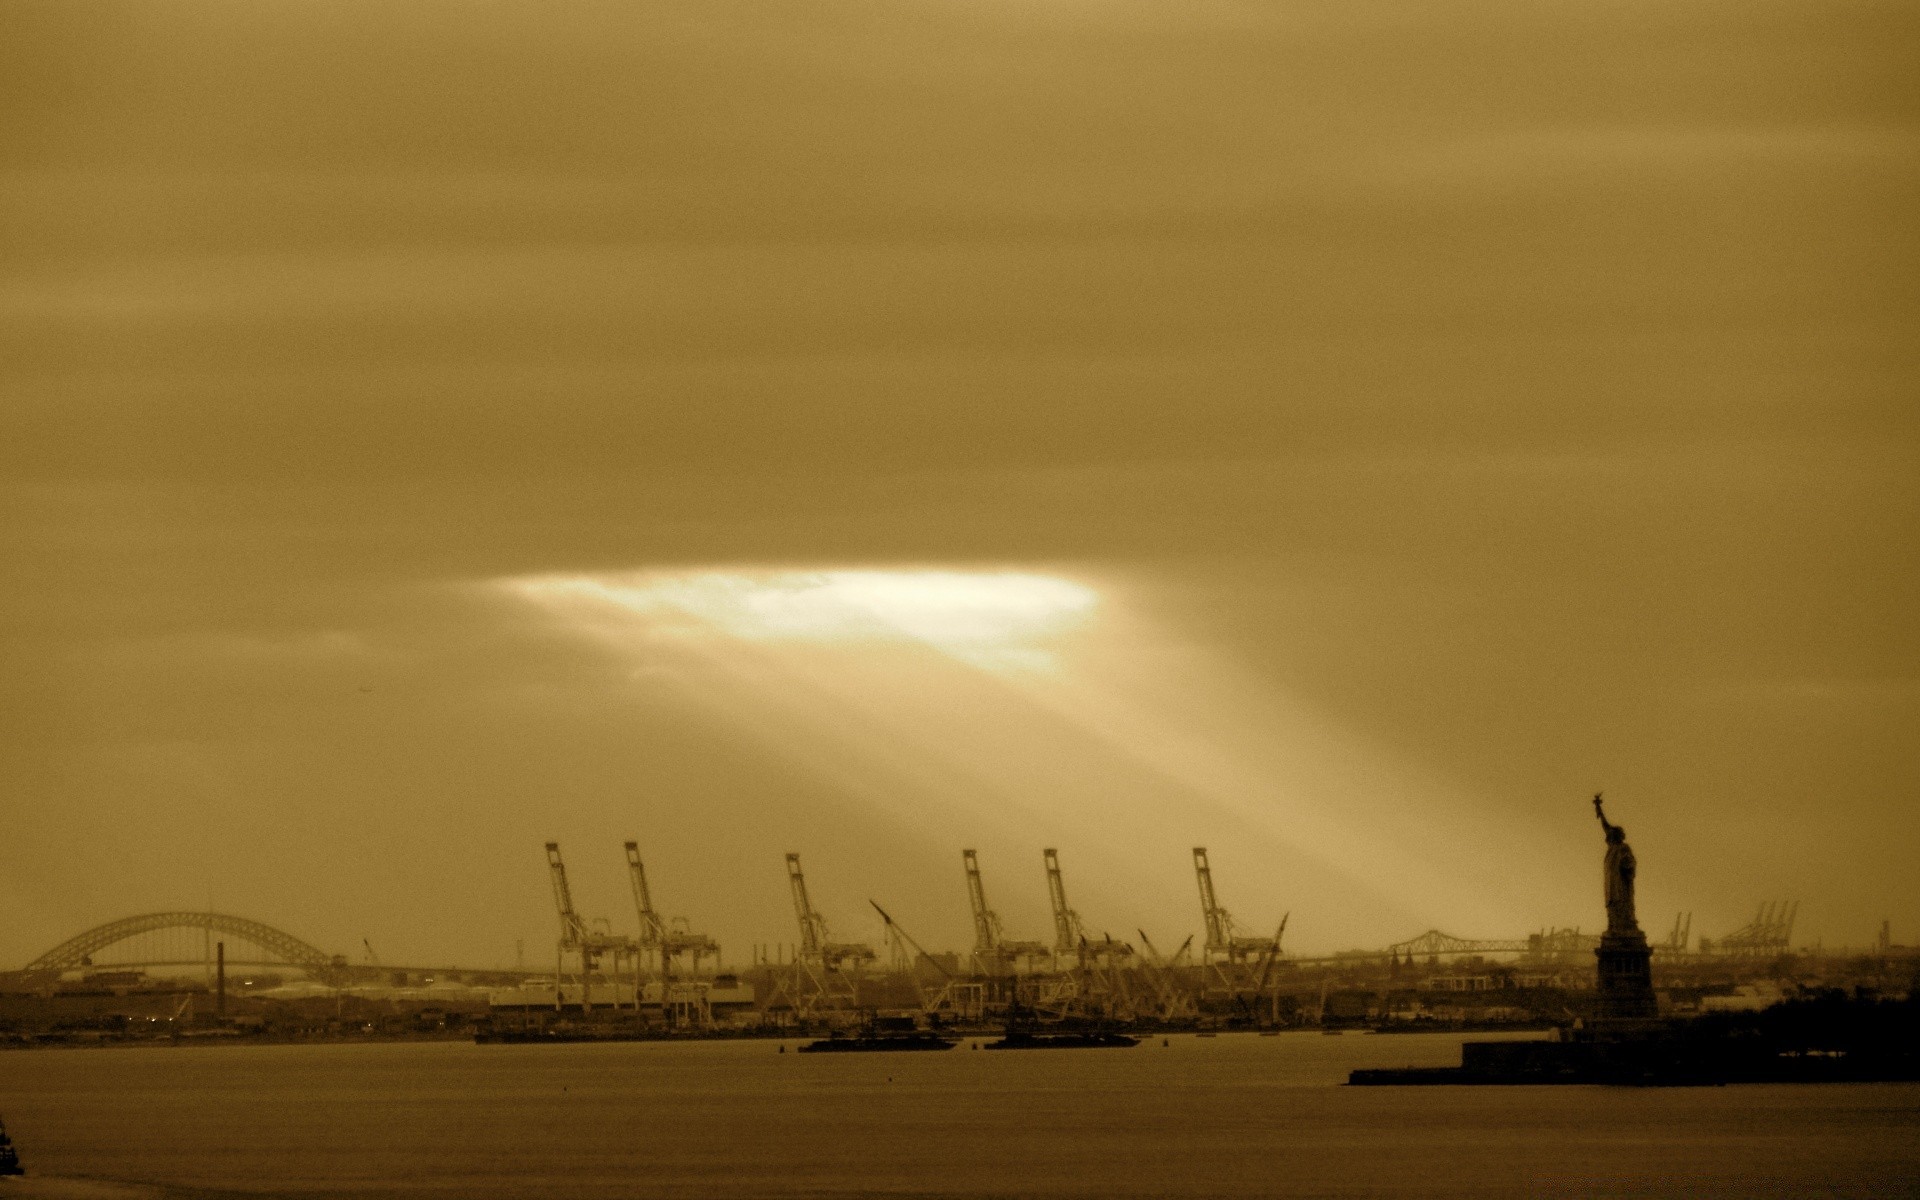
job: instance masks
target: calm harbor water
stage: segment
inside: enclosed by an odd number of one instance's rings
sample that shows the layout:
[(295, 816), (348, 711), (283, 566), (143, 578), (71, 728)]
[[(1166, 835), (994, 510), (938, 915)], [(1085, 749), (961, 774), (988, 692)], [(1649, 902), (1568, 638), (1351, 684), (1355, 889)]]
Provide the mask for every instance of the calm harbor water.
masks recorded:
[(15, 1196), (862, 1196), (1555, 1195), (1920, 1196), (1920, 1085), (1749, 1086), (1706, 1089), (1508, 1088), (1340, 1088), (1351, 1067), (1457, 1063), (1459, 1036), (1156, 1037), (1131, 1050), (984, 1052), (811, 1056), (777, 1052), (775, 1042), (513, 1046), (436, 1043), (49, 1050), (0, 1054), (0, 1109), (34, 1176), (0, 1183), (0, 1200)]

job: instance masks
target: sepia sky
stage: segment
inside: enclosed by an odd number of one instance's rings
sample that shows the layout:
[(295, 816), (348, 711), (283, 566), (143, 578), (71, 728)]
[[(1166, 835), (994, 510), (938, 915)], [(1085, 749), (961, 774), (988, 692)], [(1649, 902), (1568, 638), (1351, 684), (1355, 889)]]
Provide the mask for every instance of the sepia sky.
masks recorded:
[(546, 962), (556, 930), (540, 843), (561, 842), (582, 909), (632, 929), (620, 842), (640, 840), (658, 901), (746, 959), (752, 943), (796, 940), (780, 855), (799, 850), (836, 939), (879, 938), (871, 896), (929, 946), (970, 939), (959, 850), (973, 846), (1010, 937), (1048, 937), (1040, 848), (1056, 845), (1087, 927), (1171, 948), (1200, 925), (1188, 850), (1208, 845), (1221, 898), (1250, 934), (1289, 918), (1290, 950), (1380, 946), (1433, 927), (1475, 938), (1602, 923), (1596, 789), (1640, 857), (1642, 925), (1658, 940), (1681, 909), (1716, 937), (1774, 898), (1802, 902), (1796, 942), (1920, 941), (1920, 404), (1916, 404), (1916, 9), (1905, 3), (1353, 3), (1349, 0), (657, 0), (577, 4), (9, 0), (0, 23), (0, 967), (15, 967), (86, 926), (139, 912), (208, 906), (268, 921), (333, 951), (420, 964)]

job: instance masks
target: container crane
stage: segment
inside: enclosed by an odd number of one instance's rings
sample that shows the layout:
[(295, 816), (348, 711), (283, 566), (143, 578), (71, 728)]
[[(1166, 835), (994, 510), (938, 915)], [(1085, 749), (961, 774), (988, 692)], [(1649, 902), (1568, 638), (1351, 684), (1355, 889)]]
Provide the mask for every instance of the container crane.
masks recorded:
[(1104, 936), (1096, 943), (1087, 936), (1079, 914), (1068, 906), (1057, 851), (1048, 847), (1042, 851), (1046, 871), (1056, 939), (1052, 949), (1056, 957), (1071, 954), (1083, 958), (1090, 953), (1109, 958), (1130, 956), (1133, 951), (1131, 946)]
[(555, 1006), (559, 1008), (562, 1002), (561, 982), (565, 953), (573, 950), (581, 956), (581, 1010), (588, 1013), (591, 1008), (590, 990), (592, 973), (602, 955), (612, 953), (617, 963), (620, 954), (633, 950), (632, 941), (592, 928), (575, 910), (564, 864), (558, 844), (550, 841), (545, 844), (554, 898), (561, 925), (561, 934), (556, 947)]
[(776, 989), (776, 997), (785, 996), (801, 1020), (808, 1020), (822, 1004), (851, 1006), (857, 999), (857, 984), (845, 975), (849, 965), (856, 972), (878, 958), (873, 948), (865, 943), (832, 942), (825, 918), (811, 906), (798, 853), (787, 853), (786, 860), (790, 889), (801, 937), (792, 970)]
[(1045, 958), (1048, 954), (1048, 946), (1034, 941), (1015, 942), (1004, 939), (1000, 919), (987, 905), (976, 851), (966, 848), (963, 858), (975, 934), (973, 955), (976, 970), (984, 974), (1000, 974), (1015, 960)]
[(1073, 966), (1057, 974), (1038, 990), (1037, 1007), (1043, 1006), (1062, 1014), (1119, 1018), (1129, 1016), (1132, 1005), (1125, 972), (1119, 962), (1132, 956), (1132, 947), (1104, 936), (1097, 943), (1087, 936), (1079, 915), (1068, 906), (1057, 850), (1048, 847), (1042, 851), (1054, 923), (1054, 943), (1051, 948), (1056, 970), (1064, 957), (1071, 955)]
[(557, 842), (548, 842), (545, 846), (550, 873), (550, 879), (561, 926), (560, 936), (556, 949), (555, 1008), (561, 1007), (562, 960), (568, 950), (579, 952), (581, 957), (582, 1011), (590, 1009), (589, 995), (591, 972), (594, 965), (595, 956), (588, 947), (592, 934), (575, 910), (563, 860)]
[(1685, 954), (1689, 946), (1692, 912), (1681, 912), (1676, 915), (1674, 924), (1665, 941), (1655, 946), (1655, 951), (1672, 955)]
[(643, 951), (651, 953), (663, 981), (672, 977), (675, 960), (690, 955), (692, 977), (699, 978), (702, 958), (713, 957), (717, 962), (720, 948), (709, 936), (692, 932), (666, 920), (654, 909), (643, 862), (636, 842), (628, 841), (625, 845), (630, 880), (640, 926), (639, 945)]
[(1236, 934), (1231, 914), (1217, 901), (1206, 847), (1193, 847), (1192, 852), (1206, 935), (1203, 951), (1206, 966), (1226, 990), (1232, 993), (1250, 981), (1254, 963), (1277, 952), (1277, 942), (1272, 939)]
[[(710, 937), (689, 931), (684, 920), (668, 921), (654, 909), (644, 866), (637, 843), (630, 840), (624, 844), (633, 895), (641, 933), (635, 955), (635, 993), (637, 1010), (645, 991), (644, 965), (649, 958), (660, 976), (660, 1002), (663, 1019), (671, 1026), (685, 1019), (703, 1027), (711, 1027), (712, 1019), (707, 985), (700, 980), (702, 958), (711, 957), (718, 961), (719, 947)], [(675, 981), (676, 964), (682, 957), (690, 957), (687, 980)]]

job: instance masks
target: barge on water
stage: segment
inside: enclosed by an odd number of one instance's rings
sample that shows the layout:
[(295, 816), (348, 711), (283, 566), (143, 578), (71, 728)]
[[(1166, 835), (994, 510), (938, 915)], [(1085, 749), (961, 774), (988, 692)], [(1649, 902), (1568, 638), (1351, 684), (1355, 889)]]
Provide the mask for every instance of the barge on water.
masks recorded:
[(1076, 1031), (1042, 1032), (1008, 1030), (1001, 1039), (984, 1045), (986, 1050), (1086, 1048), (1123, 1048), (1139, 1045), (1139, 1038), (1116, 1031)]
[(799, 1053), (840, 1053), (930, 1051), (951, 1049), (957, 1042), (936, 1030), (920, 1028), (912, 1017), (880, 1014), (868, 1012), (856, 1028), (832, 1030), (827, 1037), (806, 1043), (797, 1048)]
[(1139, 1045), (1139, 1039), (1122, 1031), (1109, 1020), (1080, 1018), (1054, 1022), (1042, 1022), (1031, 1009), (1017, 1006), (1008, 1012), (1002, 1038), (983, 1047), (989, 1050), (1109, 1048), (1123, 1048)]
[(881, 1031), (841, 1035), (837, 1034), (801, 1045), (796, 1050), (801, 1053), (890, 1052), (947, 1050), (953, 1048), (955, 1041), (935, 1033), (924, 1031), (902, 1032), (887, 1032)]
[(1607, 1019), (1558, 1030), (1554, 1040), (1465, 1043), (1460, 1066), (1354, 1070), (1347, 1081), (1357, 1086), (1595, 1084), (1642, 1086), (1711, 1086), (1747, 1083), (1885, 1082), (1920, 1080), (1920, 995), (1895, 1001), (1834, 993), (1789, 1001), (1755, 1013), (1723, 1013), (1687, 1019)]

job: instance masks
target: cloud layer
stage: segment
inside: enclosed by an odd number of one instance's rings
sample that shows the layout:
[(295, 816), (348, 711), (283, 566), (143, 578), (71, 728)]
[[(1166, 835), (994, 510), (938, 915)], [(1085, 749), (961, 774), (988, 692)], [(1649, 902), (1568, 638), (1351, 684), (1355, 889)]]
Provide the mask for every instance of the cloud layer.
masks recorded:
[[(1606, 786), (1645, 866), (1648, 914), (1689, 907), (1711, 935), (1774, 895), (1801, 897), (1803, 929), (1838, 944), (1913, 913), (1916, 646), (1915, 123), (1909, 6), (1458, 3), (1356, 12), (1350, 3), (905, 3), (267, 6), (183, 0), (168, 4), (10, 3), (0, 44), (1, 791), (10, 798), (0, 858), (0, 965), (127, 912), (216, 902), (338, 948), (370, 935), (387, 959), (501, 961), (552, 936), (538, 843), (567, 843), (587, 908), (624, 912), (612, 845), (639, 836), (659, 885), (732, 948), (789, 937), (779, 853), (805, 851), (821, 900), (855, 914), (871, 891), (928, 943), (966, 938), (956, 852), (977, 840), (1008, 926), (1039, 928), (1038, 845), (1058, 840), (1092, 922), (1191, 928), (1187, 845), (1210, 840), (1226, 901), (1255, 925), (1290, 909), (1302, 947), (1384, 944), (1435, 923), (1475, 936), (1599, 920), (1585, 795)], [(1095, 581), (1104, 600), (1066, 675), (1014, 695), (964, 669), (895, 655), (837, 663), (789, 648), (643, 668), (501, 590), (533, 575), (929, 568), (1049, 572)]]

